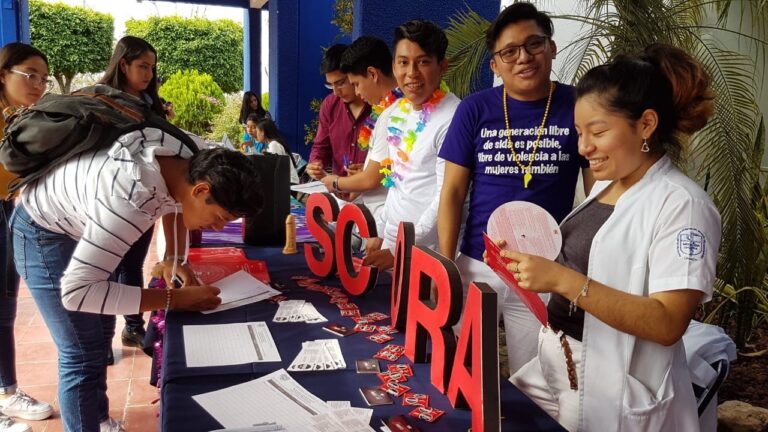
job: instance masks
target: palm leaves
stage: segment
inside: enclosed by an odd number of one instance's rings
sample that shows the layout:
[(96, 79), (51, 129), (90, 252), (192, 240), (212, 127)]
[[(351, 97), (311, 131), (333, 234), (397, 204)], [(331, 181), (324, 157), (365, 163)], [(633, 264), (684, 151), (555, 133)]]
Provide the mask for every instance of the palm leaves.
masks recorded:
[[(740, 348), (745, 345), (753, 323), (754, 310), (766, 310), (764, 281), (768, 264), (768, 238), (764, 213), (756, 210), (767, 201), (760, 180), (760, 163), (764, 150), (762, 116), (756, 102), (759, 86), (763, 82), (768, 48), (768, 0), (581, 0), (578, 14), (552, 17), (579, 22), (583, 31), (566, 45), (560, 45), (559, 54), (566, 56), (562, 69), (555, 71), (561, 81), (575, 82), (589, 69), (623, 53), (636, 52), (653, 42), (663, 42), (683, 49), (698, 59), (710, 74), (716, 99), (715, 116), (703, 130), (691, 137), (685, 169), (703, 184), (722, 213), (723, 231), (718, 268), (718, 289), (729, 286), (735, 302), (728, 300), (720, 310), (722, 324), (728, 316), (736, 315), (735, 339)], [(452, 89), (468, 89), (478, 70), (480, 51), (485, 52), (481, 37), (487, 25), (468, 12), (459, 12), (448, 26)], [(725, 37), (737, 40), (746, 55), (726, 49), (719, 41)], [(723, 291), (723, 298), (732, 298)], [(756, 295), (755, 290), (762, 291), (762, 295)]]
[(453, 93), (462, 98), (476, 90), (475, 84), (482, 65), (486, 60), (488, 56), (485, 46), (485, 31), (490, 23), (471, 9), (467, 11), (459, 11), (455, 16), (450, 18), (448, 27), (445, 31), (449, 44), (446, 53), (449, 63), (449, 68), (444, 78)]

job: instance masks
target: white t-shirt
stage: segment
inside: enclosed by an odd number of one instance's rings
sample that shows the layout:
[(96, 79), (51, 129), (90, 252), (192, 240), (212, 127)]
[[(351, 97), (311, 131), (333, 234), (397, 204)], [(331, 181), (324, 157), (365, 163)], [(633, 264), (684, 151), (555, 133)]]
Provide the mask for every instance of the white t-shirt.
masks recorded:
[(286, 153), (285, 148), (279, 142), (275, 141), (271, 141), (268, 145), (266, 151), (273, 154), (290, 156), (291, 160), (289, 163), (290, 167), (290, 180), (291, 184), (298, 184), (299, 182), (298, 174), (294, 165), (293, 156), (290, 154)]
[[(384, 240), (382, 249), (394, 249), (400, 222), (404, 221), (414, 223), (416, 244), (434, 249), (437, 247), (437, 213), (444, 172), (444, 161), (437, 157), (454, 113), (460, 101), (453, 93), (447, 93), (429, 117), (423, 131), (417, 134), (416, 140), (405, 164), (394, 164), (394, 171), (403, 179), (395, 179), (395, 186), (388, 189), (385, 204), (377, 219), (377, 229)], [(379, 118), (373, 135), (382, 134), (383, 138), (377, 137), (375, 146), (369, 152), (370, 159), (380, 163), (387, 158), (399, 162), (398, 149), (404, 150), (406, 145), (402, 142), (397, 149), (387, 141), (391, 115), (404, 118), (404, 122), (396, 124), (398, 128), (405, 131), (415, 129), (421, 113), (413, 109), (407, 116), (399, 108), (399, 104), (395, 103), (384, 111)], [(380, 141), (388, 145), (378, 145)]]
[[(385, 124), (381, 122), (381, 116), (377, 121), (376, 125), (384, 125), (380, 127), (374, 127), (371, 138), (369, 142), (369, 146), (364, 165), (364, 170), (367, 168), (374, 155), (383, 153), (386, 155), (378, 159), (372, 159), (377, 162), (387, 157), (386, 154), (388, 146), (387, 141), (387, 129)], [(380, 185), (375, 188), (361, 194), (361, 199), (363, 203), (371, 212), (374, 217), (377, 221), (382, 210), (387, 196), (388, 189)], [(383, 234), (379, 232), (379, 237)]]

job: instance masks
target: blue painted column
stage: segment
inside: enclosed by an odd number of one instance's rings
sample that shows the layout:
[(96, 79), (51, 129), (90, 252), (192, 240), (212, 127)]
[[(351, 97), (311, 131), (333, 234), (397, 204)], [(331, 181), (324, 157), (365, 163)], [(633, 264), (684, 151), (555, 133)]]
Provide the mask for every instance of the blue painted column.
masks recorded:
[(337, 27), (332, 24), (334, 0), (270, 0), (268, 4), (269, 14), (269, 75), (270, 111), (278, 126), (292, 150), (308, 157), (312, 145), (304, 145), (304, 125), (310, 123), (317, 115), (309, 109), (312, 99), (323, 99), (330, 91), (324, 88), (325, 81), (319, 70), (324, 49), (336, 43), (349, 43), (349, 39), (341, 36)]
[[(394, 36), (394, 31), (397, 26), (411, 19), (421, 18), (432, 21), (444, 29), (447, 27), (449, 19), (459, 11), (466, 11), (468, 6), (477, 13), (490, 21), (498, 15), (500, 7), (500, 0), (474, 0), (470, 2), (462, 0), (354, 0), (353, 38), (365, 35), (378, 37), (391, 44)], [(482, 66), (480, 88), (490, 87), (492, 83), (492, 76), (487, 63)]]
[(0, 47), (12, 42), (19, 41), (29, 43), (30, 38), (29, 27), (28, 0), (0, 0)]
[(244, 91), (253, 90), (257, 95), (261, 95), (261, 9), (251, 8), (246, 8), (244, 11), (243, 27), (244, 57), (243, 62), (244, 70), (243, 79)]

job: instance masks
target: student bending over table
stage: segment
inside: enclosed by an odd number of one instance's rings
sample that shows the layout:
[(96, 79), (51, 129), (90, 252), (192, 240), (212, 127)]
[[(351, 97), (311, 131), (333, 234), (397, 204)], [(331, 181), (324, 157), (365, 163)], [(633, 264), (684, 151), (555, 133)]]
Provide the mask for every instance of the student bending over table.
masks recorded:
[[(105, 339), (114, 328), (115, 314), (128, 314), (165, 308), (196, 311), (215, 308), (220, 302), (218, 287), (200, 286), (187, 266), (180, 266), (175, 258), (164, 262), (165, 274), (177, 273), (185, 283), (179, 290), (152, 290), (110, 281), (110, 276), (132, 244), (163, 215), (182, 211), (184, 225), (191, 229), (211, 228), (220, 229), (228, 222), (245, 215), (252, 215), (262, 208), (261, 185), (253, 164), (241, 153), (219, 148), (194, 153), (176, 139), (158, 129), (146, 128), (122, 136), (111, 146), (82, 153), (59, 165), (44, 176), (28, 185), (21, 193), (21, 202), (11, 220), (16, 268), (25, 281), (56, 343), (59, 360), (58, 396), (65, 430), (91, 432), (101, 430), (122, 430), (108, 415)], [(174, 230), (167, 230), (168, 244), (175, 245)]]

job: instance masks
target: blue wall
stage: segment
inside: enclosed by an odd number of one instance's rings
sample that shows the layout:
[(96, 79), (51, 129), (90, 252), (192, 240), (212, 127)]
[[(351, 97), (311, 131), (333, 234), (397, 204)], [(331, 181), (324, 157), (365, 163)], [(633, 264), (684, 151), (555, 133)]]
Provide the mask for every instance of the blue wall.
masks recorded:
[(27, 0), (0, 0), (0, 47), (12, 42), (19, 41), (29, 43), (30, 38), (29, 29), (28, 4)]
[(270, 24), (269, 35), (269, 75), (270, 111), (291, 148), (307, 158), (312, 145), (304, 145), (304, 125), (310, 123), (317, 115), (309, 109), (312, 98), (322, 99), (330, 92), (324, 88), (325, 78), (318, 72), (324, 49), (336, 43), (349, 43), (349, 38), (339, 38), (339, 29), (331, 23), (333, 16), (333, 0), (270, 0), (268, 4)]
[[(354, 0), (354, 11), (353, 34), (354, 38), (364, 35), (379, 37), (391, 44), (394, 34), (394, 29), (399, 25), (411, 19), (426, 19), (432, 21), (441, 27), (446, 29), (450, 17), (459, 11), (466, 11), (468, 6), (477, 13), (490, 21), (498, 15), (500, 6), (499, 0), (474, 0), (470, 2), (462, 0)], [(480, 88), (490, 87), (492, 83), (492, 76), (487, 62), (483, 67), (479, 84)]]
[(254, 9), (244, 8), (243, 25), (243, 60), (244, 72), (243, 76), (244, 82), (244, 91), (254, 90), (257, 95), (261, 95), (261, 15), (262, 11), (259, 9)]

